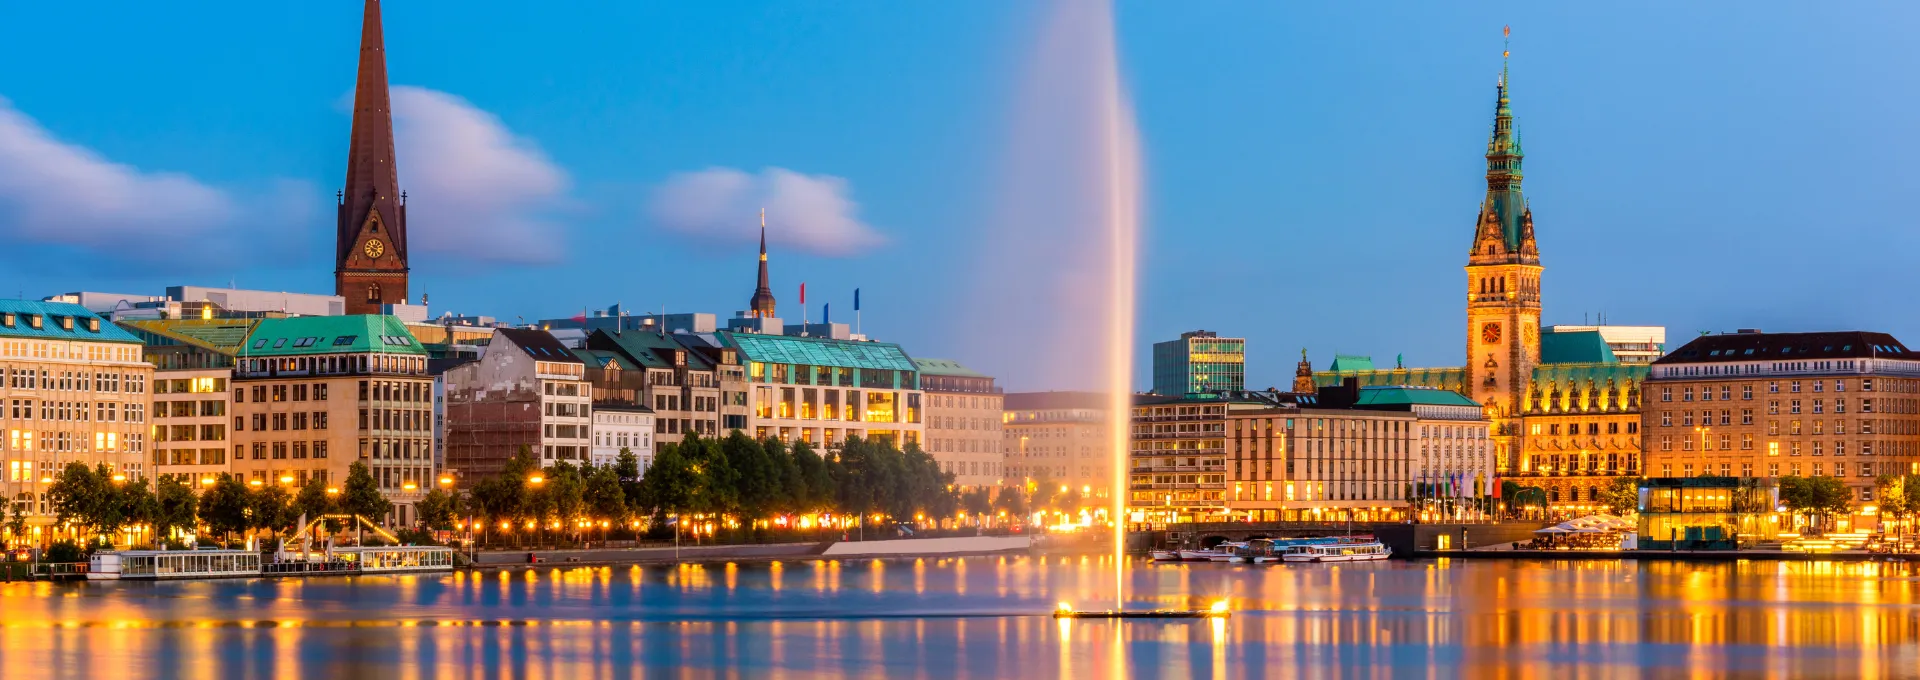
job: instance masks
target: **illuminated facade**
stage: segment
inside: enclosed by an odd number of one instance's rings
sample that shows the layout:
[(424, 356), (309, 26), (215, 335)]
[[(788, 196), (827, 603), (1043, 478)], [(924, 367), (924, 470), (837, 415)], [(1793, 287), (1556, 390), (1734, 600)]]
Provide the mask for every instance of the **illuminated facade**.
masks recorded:
[(808, 442), (816, 449), (835, 449), (849, 438), (890, 438), (898, 447), (925, 446), (924, 399), (918, 367), (899, 346), (888, 343), (730, 332), (713, 333), (718, 345), (736, 351), (746, 368), (747, 403), (750, 407), (745, 432), (754, 437)]
[(151, 457), (155, 478), (171, 478), (201, 489), (231, 472), (229, 415), (232, 407), (232, 394), (229, 389), (235, 355), (256, 323), (254, 319), (219, 318), (147, 319), (118, 322), (120, 326), (144, 342), (143, 358), (154, 366)]
[(142, 482), (148, 479), (147, 456), (148, 416), (153, 367), (142, 360), (140, 340), (78, 305), (20, 300), (0, 300), (0, 434), (0, 458), (4, 458), (4, 488), (13, 507), (21, 509), (35, 526), (51, 523), (46, 491), (53, 477), (68, 464), (105, 465), (129, 481)]
[(1353, 377), (1362, 386), (1419, 386), (1453, 390), (1484, 406), (1497, 476), (1543, 489), (1553, 505), (1577, 511), (1595, 507), (1595, 493), (1617, 476), (1639, 476), (1641, 457), (1639, 384), (1646, 378), (1649, 358), (1657, 355), (1665, 333), (1661, 327), (1579, 326), (1541, 327), (1543, 270), (1531, 210), (1522, 192), (1524, 156), (1514, 122), (1505, 70), (1497, 85), (1494, 127), (1487, 146), (1487, 191), (1479, 210), (1467, 263), (1465, 364), (1459, 367), (1375, 369), (1365, 357), (1340, 357), (1328, 371), (1315, 373), (1315, 383), (1328, 386)]
[(939, 464), (943, 471), (954, 474), (954, 484), (963, 487), (996, 486), (1002, 481), (1004, 457), (1002, 450), (1003, 395), (992, 377), (973, 371), (953, 361), (940, 359), (915, 359), (926, 401), (926, 436), (924, 448)]
[(1180, 397), (1190, 394), (1211, 394), (1225, 391), (1236, 392), (1245, 390), (1245, 339), (1223, 338), (1210, 331), (1199, 330), (1182, 333), (1179, 339), (1153, 344), (1153, 393), (1164, 396)]
[(1920, 389), (1920, 356), (1888, 334), (1871, 332), (1771, 333), (1744, 331), (1698, 337), (1655, 363), (1646, 385), (1648, 401), (1640, 422), (1647, 440), (1649, 477), (1732, 477), (1833, 476), (1850, 487), (1856, 506), (1873, 504), (1876, 476), (1920, 473)]
[(1107, 498), (1112, 487), (1113, 461), (1107, 395), (1093, 392), (1053, 391), (1005, 394), (1002, 428), (1002, 447), (1008, 481), (1020, 481), (1031, 484), (1050, 483), (1078, 490), (1096, 498)]
[(381, 492), (397, 506), (390, 520), (406, 526), (414, 521), (412, 506), (437, 480), (432, 448), (433, 380), (428, 374), (426, 352), (397, 318), (380, 315), (261, 319), (237, 353), (233, 382), (231, 472), (256, 487), (278, 483), (291, 489), (317, 478), (332, 488), (343, 485), (353, 462), (366, 461)]

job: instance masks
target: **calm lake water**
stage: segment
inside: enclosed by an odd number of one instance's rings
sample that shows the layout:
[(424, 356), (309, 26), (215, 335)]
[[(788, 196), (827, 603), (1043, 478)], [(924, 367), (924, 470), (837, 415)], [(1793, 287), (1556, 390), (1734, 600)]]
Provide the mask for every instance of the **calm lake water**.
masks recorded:
[(416, 576), (163, 583), (0, 584), (0, 668), (10, 678), (413, 678), (833, 677), (948, 678), (1073, 677), (1079, 678), (1404, 677), (1887, 677), (1920, 674), (1920, 573), (1906, 565), (1760, 562), (1729, 564), (1602, 562), (1406, 561), (1345, 565), (1129, 565), (1129, 608), (1201, 607), (1217, 597), (1231, 598), (1235, 612), (1229, 621), (1057, 622), (1047, 615), (1058, 600), (1105, 609), (1113, 599), (1112, 562), (1097, 556), (597, 567)]

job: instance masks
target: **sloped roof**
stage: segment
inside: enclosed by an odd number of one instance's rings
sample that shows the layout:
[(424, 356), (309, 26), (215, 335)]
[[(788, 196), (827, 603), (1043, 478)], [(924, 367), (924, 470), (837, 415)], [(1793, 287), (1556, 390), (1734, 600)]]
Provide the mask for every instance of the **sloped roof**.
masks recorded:
[(1550, 332), (1540, 334), (1541, 364), (1590, 363), (1612, 363), (1618, 361), (1599, 331)]
[(1359, 390), (1358, 406), (1421, 405), (1466, 406), (1479, 407), (1478, 403), (1455, 391), (1431, 387), (1400, 386), (1365, 387)]
[(672, 358), (675, 351), (686, 354), (688, 370), (712, 371), (715, 367), (703, 354), (683, 345), (672, 337), (652, 331), (629, 331), (613, 332), (603, 329), (596, 329), (587, 339), (589, 349), (615, 351), (624, 355), (635, 367), (660, 368), (670, 369), (677, 367)]
[(1375, 370), (1373, 362), (1370, 356), (1358, 355), (1336, 355), (1330, 367), (1330, 371), (1370, 371)]
[(230, 356), (237, 353), (258, 320), (254, 319), (169, 319), (165, 320), (132, 320), (116, 322), (151, 345), (177, 344), (191, 346)]
[(746, 359), (754, 362), (905, 371), (918, 371), (914, 361), (898, 345), (887, 343), (728, 332), (720, 332), (715, 335), (725, 344), (739, 349)]
[(924, 375), (986, 378), (991, 377), (969, 369), (955, 361), (946, 359), (913, 359), (915, 366)]
[(1407, 386), (1424, 387), (1461, 391), (1465, 390), (1466, 371), (1464, 367), (1440, 367), (1436, 368), (1403, 368), (1368, 370), (1324, 371), (1312, 374), (1315, 386), (1337, 386), (1346, 378), (1355, 378), (1358, 386), (1362, 388)]
[(241, 357), (252, 357), (371, 352), (418, 355), (427, 355), (426, 351), (398, 318), (388, 315), (349, 315), (345, 316), (315, 316), (261, 319), (237, 354)]
[(1709, 363), (1743, 361), (1780, 361), (1821, 360), (1841, 358), (1883, 358), (1920, 359), (1920, 354), (1908, 349), (1897, 339), (1887, 333), (1858, 331), (1787, 333), (1763, 333), (1753, 332), (1699, 336), (1653, 363), (1660, 364), (1687, 363)]
[(1531, 380), (1534, 387), (1543, 390), (1553, 386), (1564, 390), (1585, 385), (1590, 382), (1597, 386), (1605, 386), (1610, 380), (1617, 388), (1624, 388), (1628, 385), (1644, 381), (1650, 372), (1649, 364), (1609, 363), (1584, 363), (1550, 364), (1533, 367)]
[(575, 349), (571, 351), (578, 360), (590, 368), (604, 368), (612, 366), (622, 370), (633, 370), (639, 367), (619, 352), (603, 350)]
[[(69, 340), (142, 344), (140, 339), (125, 330), (103, 319), (78, 304), (10, 299), (0, 299), (0, 313), (10, 313), (16, 315), (11, 326), (0, 322), (0, 337), (51, 340)], [(73, 319), (71, 330), (63, 328), (59, 322), (63, 318)], [(34, 328), (28, 317), (40, 318), (40, 328)], [(96, 325), (92, 330), (88, 328), (87, 319), (92, 319)]]
[(500, 328), (495, 331), (496, 337), (504, 338), (513, 345), (535, 360), (571, 363), (583, 363), (571, 350), (560, 342), (549, 332), (542, 330), (507, 328)]

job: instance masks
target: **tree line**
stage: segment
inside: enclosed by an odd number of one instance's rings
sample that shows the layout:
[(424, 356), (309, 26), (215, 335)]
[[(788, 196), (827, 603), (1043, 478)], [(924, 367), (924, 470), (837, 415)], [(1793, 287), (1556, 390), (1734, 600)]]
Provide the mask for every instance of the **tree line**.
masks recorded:
[[(324, 515), (355, 514), (379, 520), (394, 507), (380, 492), (364, 461), (352, 464), (344, 486), (330, 493), (325, 483), (316, 478), (293, 490), (275, 483), (252, 487), (234, 475), (219, 476), (199, 492), (174, 477), (163, 478), (152, 484), (120, 477), (104, 464), (92, 468), (75, 461), (61, 470), (47, 491), (47, 500), (57, 523), (75, 526), (83, 534), (106, 540), (128, 527), (145, 527), (149, 540), (178, 545), (172, 538), (175, 529), (227, 539), (263, 531), (276, 535), (294, 528), (302, 515), (316, 519)], [(16, 537), (24, 533), (27, 521), (18, 506), (7, 522)]]
[[(463, 489), (431, 489), (414, 505), (417, 529), (445, 532), (470, 517), (476, 527), (562, 524), (566, 532), (577, 533), (583, 522), (610, 529), (644, 524), (656, 533), (669, 529), (672, 518), (689, 515), (736, 520), (743, 532), (770, 532), (775, 518), (827, 514), (856, 519), (862, 527), (877, 516), (891, 522), (932, 522), (966, 513), (978, 522), (997, 514), (1005, 524), (1023, 524), (1030, 511), (1077, 512), (1085, 503), (1106, 503), (1045, 479), (999, 488), (956, 489), (953, 476), (914, 443), (898, 448), (890, 438), (850, 438), (837, 450), (823, 455), (807, 443), (752, 438), (737, 430), (722, 439), (689, 435), (683, 442), (663, 444), (644, 472), (635, 453), (625, 447), (611, 466), (560, 462), (543, 468), (525, 445), (500, 474), (472, 481)], [(297, 487), (275, 484), (249, 485), (239, 476), (220, 476), (198, 489), (171, 476), (153, 483), (116, 479), (111, 468), (74, 462), (60, 472), (46, 493), (57, 522), (110, 544), (124, 527), (144, 527), (146, 541), (176, 546), (175, 530), (229, 543), (262, 533), (278, 537), (297, 530), (298, 519), (347, 514), (381, 522), (393, 509), (363, 462), (353, 463), (343, 486), (331, 489), (317, 478)], [(28, 525), (18, 505), (7, 523), (17, 537)], [(423, 533), (401, 535), (410, 542), (431, 540)]]
[(657, 531), (670, 525), (669, 518), (688, 514), (735, 519), (743, 531), (770, 530), (774, 518), (827, 513), (866, 520), (875, 514), (896, 521), (952, 517), (963, 511), (982, 516), (999, 510), (1022, 516), (1035, 496), (1042, 505), (1058, 505), (1073, 495), (1018, 489), (956, 491), (952, 474), (941, 470), (937, 461), (913, 444), (899, 449), (890, 438), (850, 438), (838, 450), (824, 456), (807, 443), (752, 438), (737, 430), (722, 438), (704, 438), (690, 433), (682, 442), (663, 444), (644, 472), (635, 453), (623, 448), (612, 466), (560, 462), (542, 469), (526, 447), (499, 474), (478, 481), (451, 502), (447, 512), (420, 510), (421, 519), (435, 529), (450, 527), (461, 513), (490, 524), (545, 526), (560, 521), (569, 532), (577, 528), (576, 518), (589, 518), (617, 526), (643, 519)]

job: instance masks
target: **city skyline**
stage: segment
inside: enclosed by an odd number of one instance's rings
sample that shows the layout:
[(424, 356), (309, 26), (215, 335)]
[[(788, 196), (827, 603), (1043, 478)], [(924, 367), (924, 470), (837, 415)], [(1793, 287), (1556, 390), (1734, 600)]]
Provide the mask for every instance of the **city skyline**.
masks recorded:
[[(1118, 8), (1122, 58), (1139, 110), (1149, 173), (1135, 384), (1146, 385), (1147, 344), (1202, 327), (1249, 339), (1248, 386), (1286, 385), (1299, 346), (1322, 368), (1336, 352), (1405, 357), (1413, 367), (1457, 364), (1456, 277), (1472, 220), (1503, 24), (1514, 24), (1513, 97), (1548, 266), (1546, 323), (1577, 323), (1602, 310), (1616, 323), (1667, 325), (1676, 345), (1697, 330), (1916, 330), (1883, 311), (1912, 276), (1896, 270), (1906, 217), (1893, 202), (1904, 173), (1894, 162), (1913, 141), (1896, 116), (1913, 89), (1870, 67), (1898, 47), (1862, 37), (1912, 24), (1912, 15), (1837, 31), (1807, 30), (1836, 15), (1769, 16), (1735, 28), (1682, 30), (1706, 14), (1652, 22), (1547, 10), (1423, 15), (1424, 9), (1369, 20), (1253, 6), (1172, 12), (1134, 3)], [(604, 26), (573, 26), (564, 12), (534, 13), (517, 23), (400, 3), (387, 5), (388, 65), (395, 89), (401, 182), (418, 202), (414, 292), (432, 294), (435, 311), (547, 319), (620, 302), (631, 308), (730, 313), (743, 305), (758, 203), (769, 203), (774, 294), (785, 301), (806, 281), (813, 311), (863, 288), (868, 333), (1005, 377), (1013, 390), (1077, 386), (1024, 384), (1010, 359), (973, 353), (954, 331), (968, 324), (964, 267), (925, 254), (973, 252), (995, 162), (1033, 11), (962, 15), (946, 8), (765, 10), (744, 26), (725, 10), (614, 8)], [(9, 239), (28, 244), (6, 283), (31, 298), (78, 289), (143, 292), (181, 283), (328, 293), (325, 207), (342, 173), (359, 12), (328, 8), (254, 8), (222, 18), (259, 31), (158, 54), (147, 64), (50, 46), (48, 32), (13, 35), (8, 50), (75, 57), (0, 80), (0, 166), (41, 158), (66, 164), (62, 182), (37, 187), (0, 171), (0, 218)], [(131, 52), (195, 15), (131, 7), (95, 27)], [(687, 26), (709, 43), (619, 44), (612, 28), (669, 33)], [(1839, 238), (1835, 248), (1774, 246), (1810, 224)], [(275, 59), (225, 64), (258, 40), (282, 46)], [(35, 7), (20, 25), (65, 25), (55, 7)], [(75, 258), (111, 264), (78, 277), (57, 263)], [(1225, 31), (1196, 51), (1182, 27)], [(599, 266), (609, 244), (631, 244), (621, 266)], [(1766, 49), (1793, 33), (1808, 49), (1787, 56)], [(1261, 314), (1245, 300), (1272, 300), (1288, 314)], [(1268, 59), (1262, 29), (1288, 36)], [(1841, 266), (1865, 278), (1817, 276)], [(1823, 181), (1840, 164), (1851, 182)], [(482, 53), (508, 39), (528, 47)], [(94, 195), (99, 204), (53, 211)]]

